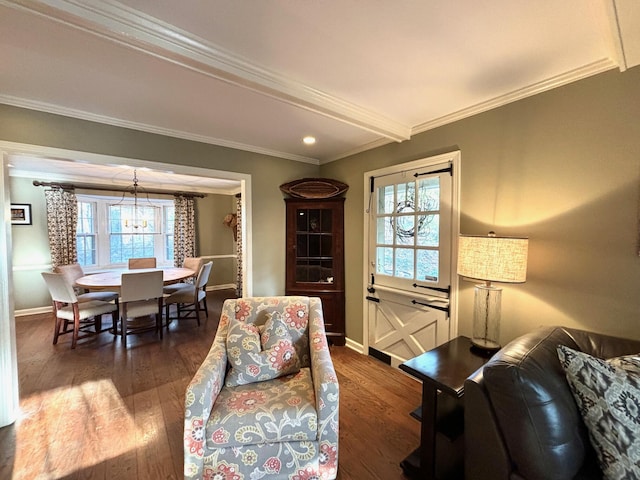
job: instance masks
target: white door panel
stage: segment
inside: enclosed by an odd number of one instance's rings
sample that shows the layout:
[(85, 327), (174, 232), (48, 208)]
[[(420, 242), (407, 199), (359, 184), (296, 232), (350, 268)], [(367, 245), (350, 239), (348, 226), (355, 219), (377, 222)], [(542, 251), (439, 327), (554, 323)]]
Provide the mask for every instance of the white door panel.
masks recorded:
[(446, 342), (456, 335), (457, 322), (452, 321), (450, 303), (455, 294), (455, 249), (458, 231), (456, 174), (454, 166), (459, 158), (459, 151), (405, 165), (369, 173), (370, 197), (368, 203), (369, 209), (365, 224), (368, 234), (365, 271), (368, 288), (365, 329), (368, 333), (366, 343), (371, 354), (396, 366), (405, 361)]
[(391, 357), (391, 364), (395, 366), (410, 358), (414, 357), (445, 342), (449, 339), (449, 320), (447, 312), (439, 308), (447, 308), (447, 304), (440, 299), (434, 304), (438, 309), (428, 306), (429, 300), (420, 297), (416, 298), (402, 293), (396, 293), (376, 288), (376, 297), (376, 301), (370, 301), (370, 343), (371, 347), (382, 352)]

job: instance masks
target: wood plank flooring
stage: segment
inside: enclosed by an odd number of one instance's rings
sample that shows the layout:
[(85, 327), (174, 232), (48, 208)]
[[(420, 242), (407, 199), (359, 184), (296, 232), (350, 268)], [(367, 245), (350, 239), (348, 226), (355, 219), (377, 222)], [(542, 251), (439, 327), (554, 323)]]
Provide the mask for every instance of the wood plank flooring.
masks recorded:
[[(50, 314), (19, 318), (16, 323), (21, 412), (17, 423), (0, 429), (0, 479), (182, 479), (183, 457), (182, 448), (184, 392), (187, 384), (205, 357), (214, 337), (223, 299), (233, 296), (233, 290), (208, 294), (209, 317), (199, 328), (194, 321), (174, 322), (162, 342), (151, 332), (129, 337), (127, 350), (108, 333), (80, 342), (75, 350), (70, 349), (70, 336), (62, 336), (56, 346), (51, 344), (53, 326)], [(419, 424), (407, 414), (420, 403), (421, 387), (419, 383), (373, 358), (359, 354), (345, 347), (334, 347), (331, 351), (340, 383), (340, 434), (338, 479), (343, 480), (386, 480), (405, 479), (398, 464), (419, 443)]]

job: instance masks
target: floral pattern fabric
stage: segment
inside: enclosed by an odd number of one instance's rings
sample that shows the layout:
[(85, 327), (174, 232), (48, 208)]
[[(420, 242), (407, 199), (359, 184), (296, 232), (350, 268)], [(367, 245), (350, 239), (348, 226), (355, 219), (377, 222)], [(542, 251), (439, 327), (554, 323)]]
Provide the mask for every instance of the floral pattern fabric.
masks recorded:
[(602, 360), (564, 346), (558, 346), (558, 355), (567, 377), (570, 387), (588, 431), (591, 442), (595, 450), (605, 479), (610, 480), (635, 479), (640, 478), (640, 391), (640, 354), (607, 360)]
[(269, 316), (263, 327), (231, 318), (227, 335), (227, 352), (231, 366), (224, 384), (230, 387), (269, 380), (298, 372), (300, 368), (300, 361), (291, 341), (291, 336), (287, 327), (279, 313), (275, 312)]
[(45, 198), (47, 218), (47, 227), (51, 256), (52, 270), (58, 266), (72, 264), (77, 262), (77, 242), (76, 237), (78, 216), (77, 199), (73, 192), (60, 189), (45, 190)]
[[(185, 399), (184, 457), (185, 479), (220, 479), (251, 480), (258, 479), (309, 480), (314, 479), (331, 480), (336, 479), (338, 464), (339, 402), (339, 388), (326, 339), (320, 299), (315, 297), (290, 296), (286, 297), (261, 297), (227, 300), (224, 305), (217, 333), (208, 355), (187, 388)], [(272, 314), (279, 312), (288, 330), (302, 368), (299, 373), (273, 380), (234, 387), (224, 386), (229, 362), (226, 340), (232, 318), (266, 329), (264, 325)], [(250, 426), (248, 438), (256, 443), (221, 447), (217, 442), (244, 437), (243, 426)], [(274, 384), (289, 385), (293, 391), (286, 394), (269, 392)], [(314, 434), (306, 433), (312, 440), (304, 440), (301, 430), (303, 421), (310, 430), (315, 424)], [(265, 419), (260, 426), (268, 432), (257, 433), (251, 429)], [(315, 413), (315, 421), (307, 414), (312, 406)]]
[(295, 374), (267, 381), (233, 387), (224, 388), (218, 397), (208, 421), (206, 429), (206, 443), (209, 448), (288, 441), (317, 440), (317, 416), (315, 408), (315, 399), (310, 369), (306, 368)]
[(174, 264), (177, 268), (182, 266), (185, 258), (196, 257), (196, 237), (195, 214), (195, 199), (191, 196), (175, 195), (174, 202), (175, 211), (174, 218)]

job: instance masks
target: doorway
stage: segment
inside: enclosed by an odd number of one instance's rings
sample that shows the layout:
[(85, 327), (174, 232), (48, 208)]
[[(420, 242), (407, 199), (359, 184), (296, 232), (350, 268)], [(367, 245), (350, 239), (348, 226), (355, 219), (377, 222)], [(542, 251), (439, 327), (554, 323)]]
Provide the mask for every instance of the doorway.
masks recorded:
[(364, 270), (367, 293), (364, 306), (364, 325), (365, 351), (394, 366), (450, 340), (457, 335), (457, 322), (456, 241), (459, 229), (458, 191), (460, 152), (457, 151), (365, 173), (367, 188), (365, 223), (365, 243)]

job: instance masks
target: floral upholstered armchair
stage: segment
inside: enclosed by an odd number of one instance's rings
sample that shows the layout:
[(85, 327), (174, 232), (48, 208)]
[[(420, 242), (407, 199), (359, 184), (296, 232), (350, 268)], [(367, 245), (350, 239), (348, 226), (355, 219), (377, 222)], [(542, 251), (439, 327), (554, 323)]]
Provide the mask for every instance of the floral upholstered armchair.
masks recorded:
[(317, 297), (281, 296), (225, 300), (218, 329), (210, 351), (187, 388), (184, 436), (184, 479), (265, 480), (281, 480), (336, 479), (338, 461), (339, 387), (326, 339), (321, 301)]

